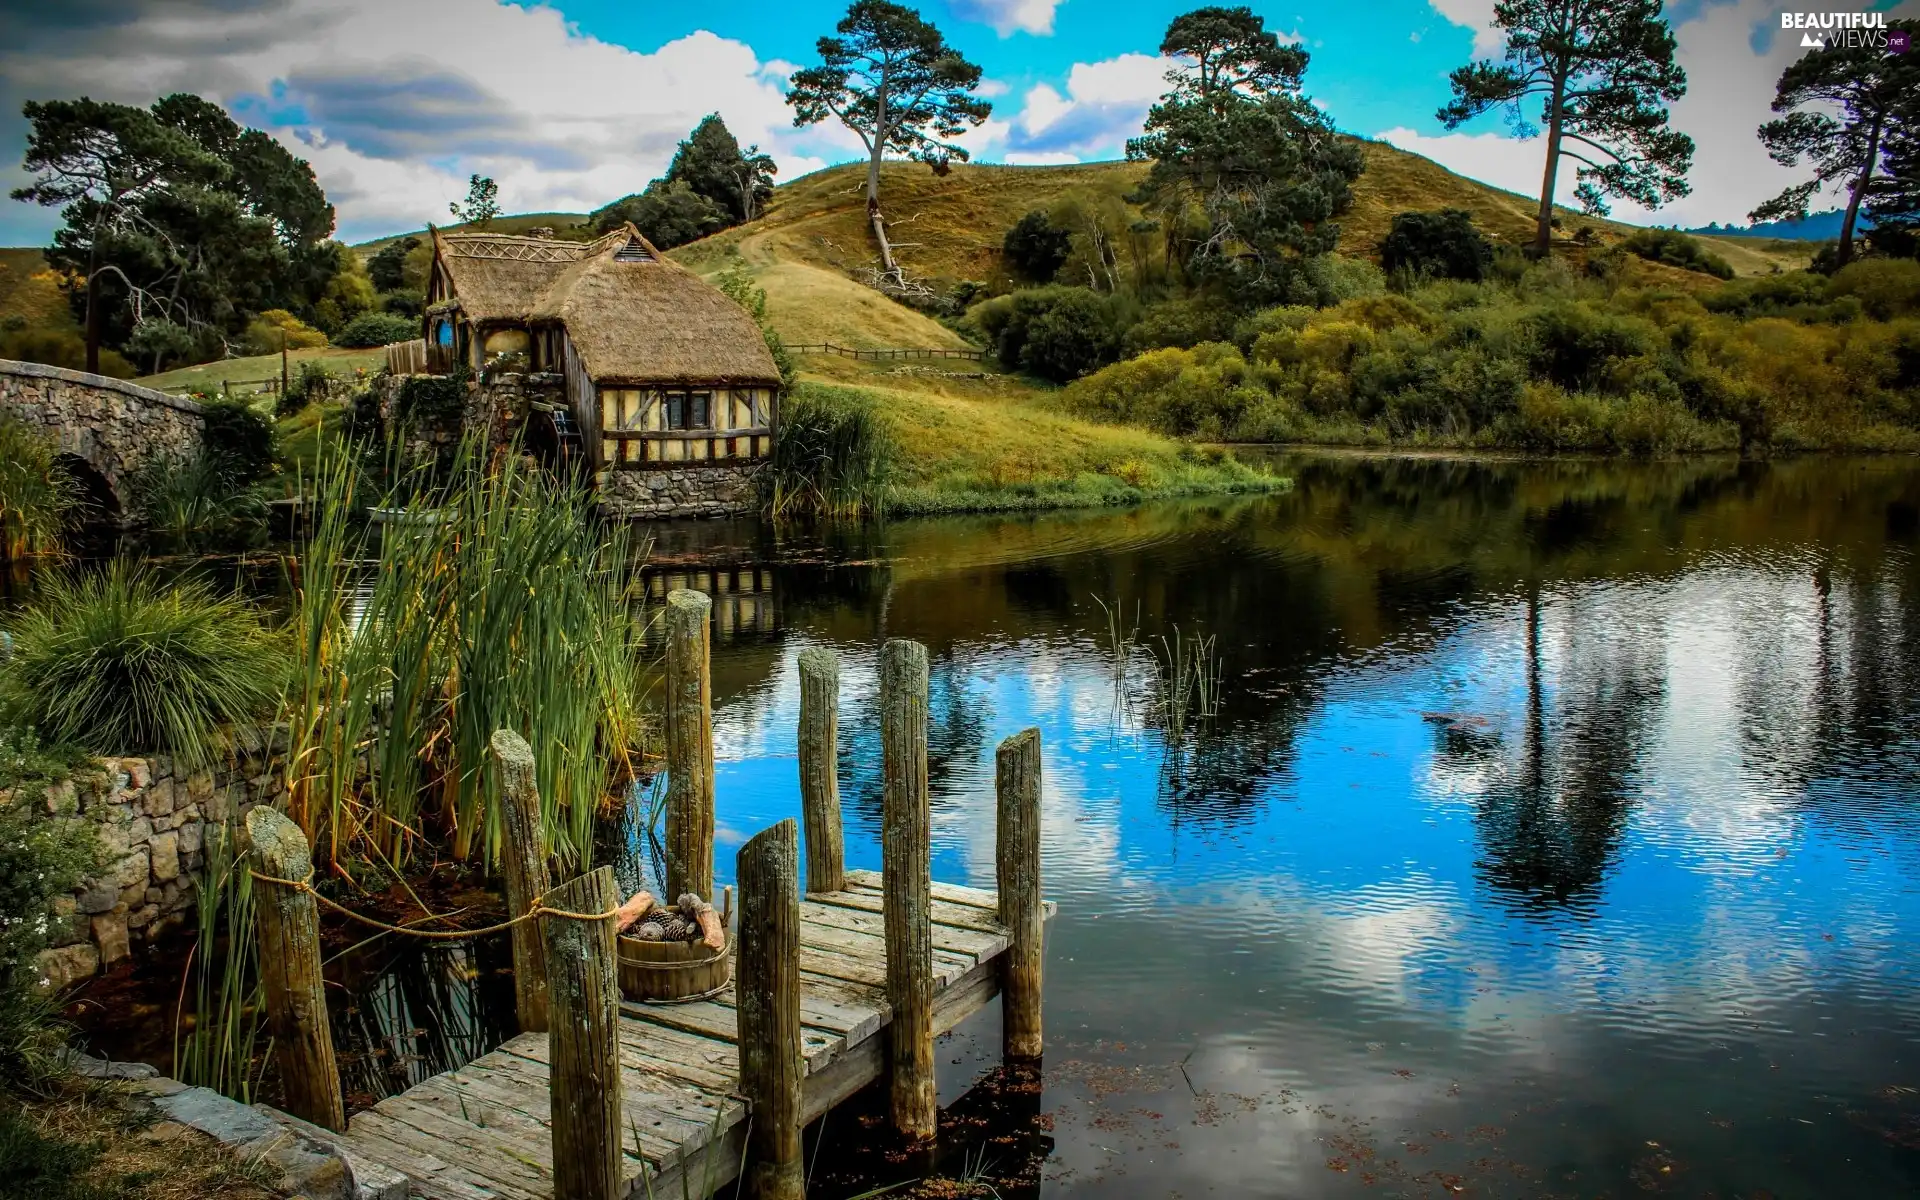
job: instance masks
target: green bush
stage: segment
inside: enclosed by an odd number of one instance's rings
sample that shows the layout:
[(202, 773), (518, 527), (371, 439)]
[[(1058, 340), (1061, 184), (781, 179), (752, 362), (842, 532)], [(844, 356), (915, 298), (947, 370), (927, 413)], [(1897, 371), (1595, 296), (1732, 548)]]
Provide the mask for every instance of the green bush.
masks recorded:
[(1724, 259), (1706, 249), (1698, 240), (1676, 230), (1656, 228), (1644, 228), (1636, 231), (1620, 243), (1620, 248), (1645, 259), (1730, 280), (1734, 277), (1733, 269)]
[(1002, 244), (1003, 258), (1010, 270), (1020, 277), (1039, 284), (1050, 283), (1072, 251), (1071, 232), (1054, 224), (1046, 212), (1035, 210), (1024, 215), (1006, 233)]
[(1387, 272), (1419, 278), (1443, 278), (1476, 281), (1485, 277), (1493, 261), (1492, 246), (1473, 224), (1470, 212), (1458, 209), (1448, 209), (1432, 212), (1404, 212), (1394, 215), (1390, 231), (1380, 245), (1381, 265)]
[(407, 315), (400, 315), (391, 309), (395, 295), (388, 295), (389, 312), (364, 312), (352, 318), (331, 338), (334, 345), (351, 348), (376, 348), (421, 337), (419, 321)]
[(217, 399), (202, 402), (205, 421), (203, 445), (207, 456), (215, 465), (228, 485), (237, 489), (249, 486), (273, 473), (276, 461), (276, 425), (242, 400)]
[(1854, 297), (1868, 316), (1878, 320), (1889, 320), (1906, 315), (1920, 315), (1920, 260), (1869, 258), (1857, 260), (1838, 270), (1829, 282), (1828, 295), (1832, 298)]
[(1825, 319), (1829, 280), (1805, 270), (1733, 280), (1701, 297), (1701, 303), (1709, 312), (1720, 313), (1744, 319), (1765, 316), (1785, 316), (1814, 320)]
[(316, 361), (300, 362), (288, 382), (286, 389), (275, 399), (275, 416), (283, 418), (297, 413), (310, 404), (324, 401), (330, 396), (336, 380), (324, 364)]
[(136, 514), (148, 533), (160, 542), (179, 548), (196, 548), (224, 542), (252, 540), (264, 531), (268, 510), (264, 500), (247, 486), (235, 483), (226, 461), (207, 450), (186, 457), (154, 457), (133, 477), (130, 489)]
[(270, 712), (281, 694), (287, 662), (280, 644), (241, 598), (217, 595), (198, 582), (164, 584), (147, 571), (118, 560), (103, 572), (58, 574), (47, 582), (41, 598), (13, 622), (14, 655), (0, 681), (6, 716), (51, 741), (69, 743), (97, 753), (163, 752), (192, 767), (213, 762), (219, 726), (256, 719)]
[(1136, 355), (1149, 350), (1171, 347), (1188, 348), (1210, 341), (1225, 341), (1233, 337), (1238, 315), (1233, 309), (1220, 302), (1203, 297), (1165, 300), (1148, 306), (1139, 319), (1127, 328), (1122, 339), (1124, 354)]
[[(1020, 368), (1056, 382), (1066, 382), (1117, 358), (1121, 332), (1132, 321), (1129, 302), (1079, 287), (1051, 286), (1017, 291), (976, 305), (969, 319), (992, 347), (1002, 365)], [(1028, 344), (1038, 329), (1040, 346), (1030, 352)]]
[(0, 562), (58, 551), (63, 526), (82, 500), (78, 485), (59, 461), (56, 444), (46, 433), (11, 417), (0, 418)]
[(408, 340), (421, 334), (419, 319), (425, 307), (425, 295), (421, 290), (404, 288), (382, 294), (380, 298), (381, 312), (395, 316), (409, 318), (412, 331), (408, 338), (397, 340)]
[[(30, 1057), (34, 1025), (39, 1024), (41, 982), (35, 957), (48, 946), (52, 932), (51, 900), (68, 892), (98, 865), (98, 839), (91, 825), (77, 818), (49, 816), (43, 808), (36, 812), (37, 789), (21, 787), (12, 803), (0, 803), (0, 1069), (16, 1070)], [(17, 733), (0, 733), (0, 752), (8, 752)]]

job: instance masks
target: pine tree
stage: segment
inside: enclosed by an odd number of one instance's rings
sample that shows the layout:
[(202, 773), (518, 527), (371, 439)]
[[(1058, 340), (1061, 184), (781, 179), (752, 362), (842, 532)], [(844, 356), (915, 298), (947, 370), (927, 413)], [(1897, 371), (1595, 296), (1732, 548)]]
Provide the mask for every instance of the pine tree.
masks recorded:
[[(1686, 75), (1675, 59), (1675, 42), (1659, 0), (1498, 0), (1494, 24), (1507, 34), (1505, 58), (1472, 62), (1451, 72), (1453, 99), (1436, 114), (1448, 130), (1495, 108), (1506, 108), (1516, 129), (1530, 136), (1546, 129), (1546, 153), (1534, 248), (1543, 257), (1551, 248), (1553, 195), (1562, 157), (1579, 162), (1577, 195), (1586, 213), (1606, 215), (1608, 197), (1623, 197), (1650, 208), (1687, 194), (1694, 142), (1669, 126), (1667, 107), (1686, 93)], [(1539, 126), (1531, 124), (1522, 106), (1535, 96), (1541, 99)]]

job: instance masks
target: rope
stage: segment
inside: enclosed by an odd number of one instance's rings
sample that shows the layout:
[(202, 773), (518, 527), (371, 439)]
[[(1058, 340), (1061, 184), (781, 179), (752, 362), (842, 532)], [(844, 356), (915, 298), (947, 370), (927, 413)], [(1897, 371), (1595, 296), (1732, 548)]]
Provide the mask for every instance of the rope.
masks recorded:
[[(297, 880), (268, 875), (250, 868), (248, 873), (256, 880), (280, 885), (311, 895), (320, 903), (354, 920), (385, 932), (432, 940), (458, 940), (478, 937), (509, 930), (527, 921), (547, 916), (586, 921), (610, 920), (620, 915), (618, 909), (597, 913), (584, 913), (550, 907), (537, 903), (526, 913), (497, 924), (477, 929), (445, 931), (429, 931), (394, 925), (357, 912), (330, 899), (313, 888), (311, 871), (306, 879)], [(419, 920), (448, 919), (431, 914)]]

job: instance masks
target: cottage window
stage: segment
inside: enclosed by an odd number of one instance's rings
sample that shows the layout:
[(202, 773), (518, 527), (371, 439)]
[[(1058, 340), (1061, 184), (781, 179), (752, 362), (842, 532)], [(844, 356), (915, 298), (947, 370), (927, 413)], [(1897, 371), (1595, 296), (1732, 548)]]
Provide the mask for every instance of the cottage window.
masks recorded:
[(665, 398), (666, 428), (670, 430), (694, 430), (711, 428), (711, 392), (670, 392)]

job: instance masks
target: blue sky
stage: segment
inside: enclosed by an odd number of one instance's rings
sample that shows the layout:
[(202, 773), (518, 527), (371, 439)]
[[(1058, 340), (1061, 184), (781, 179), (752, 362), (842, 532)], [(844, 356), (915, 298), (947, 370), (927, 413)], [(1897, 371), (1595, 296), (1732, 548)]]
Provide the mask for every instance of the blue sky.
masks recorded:
[[(595, 0), (519, 5), (479, 0), (94, 0), (87, 4), (0, 11), (0, 186), (19, 186), (23, 99), (80, 95), (143, 103), (174, 89), (202, 93), (279, 137), (310, 161), (339, 210), (341, 235), (356, 241), (442, 217), (471, 172), (495, 176), (509, 210), (584, 210), (638, 189), (663, 169), (676, 143), (705, 112), (720, 111), (741, 138), (773, 153), (785, 179), (854, 156), (858, 147), (843, 129), (794, 130), (783, 97), (786, 73), (813, 60), (813, 43), (846, 9), (838, 0), (648, 4)], [(1155, 51), (1169, 19), (1191, 4), (1112, 0), (931, 0), (922, 9), (983, 70), (996, 112), (967, 142), (979, 161), (1062, 162), (1118, 157), (1163, 83)], [(1538, 186), (1541, 146), (1514, 139), (1496, 117), (1451, 134), (1434, 121), (1453, 66), (1501, 49), (1490, 0), (1378, 0), (1370, 5), (1288, 2), (1255, 4), (1271, 28), (1309, 48), (1308, 89), (1345, 131), (1388, 140), (1477, 178), (1525, 192)], [(1780, 69), (1801, 50), (1777, 33), (1782, 5), (1751, 0), (1686, 0), (1668, 7), (1693, 88), (1672, 116), (1698, 143), (1693, 195), (1654, 214), (1621, 208), (1624, 219), (1686, 224), (1733, 220), (1798, 177), (1770, 163), (1754, 139)], [(44, 242), (58, 217), (20, 202), (0, 201), (0, 245)], [(1920, 0), (1907, 0), (1892, 12), (1920, 13)]]

